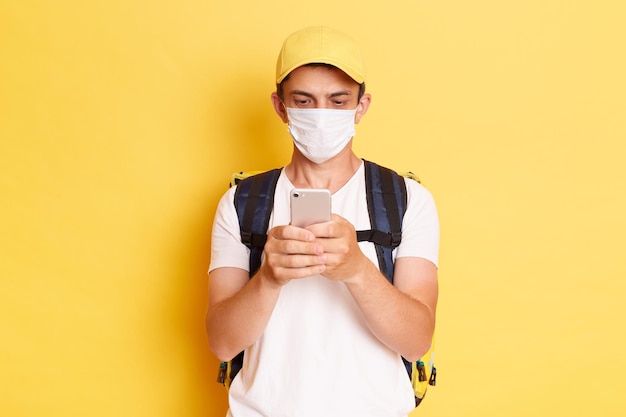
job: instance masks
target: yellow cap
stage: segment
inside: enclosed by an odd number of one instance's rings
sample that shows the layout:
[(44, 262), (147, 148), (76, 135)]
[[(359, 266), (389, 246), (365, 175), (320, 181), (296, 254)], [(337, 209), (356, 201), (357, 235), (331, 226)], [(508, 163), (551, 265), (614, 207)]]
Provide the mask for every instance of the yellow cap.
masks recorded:
[(345, 34), (330, 28), (322, 26), (316, 26), (303, 29), (290, 35), (284, 42), (277, 61), (276, 72), (276, 83), (279, 84), (290, 72), (299, 67), (307, 64), (316, 63), (330, 64), (342, 70), (359, 84), (365, 82), (365, 70), (359, 46), (354, 40)]

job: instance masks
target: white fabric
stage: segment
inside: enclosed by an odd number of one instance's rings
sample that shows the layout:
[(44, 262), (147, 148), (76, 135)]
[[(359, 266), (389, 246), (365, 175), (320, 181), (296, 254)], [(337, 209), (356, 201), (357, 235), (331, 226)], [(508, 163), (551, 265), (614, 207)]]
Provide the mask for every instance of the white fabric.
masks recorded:
[[(245, 352), (244, 366), (229, 389), (230, 417), (344, 417), (348, 416), (375, 417), (405, 417), (414, 407), (413, 390), (400, 356), (377, 340), (369, 330), (356, 304), (342, 282), (329, 281), (320, 275), (292, 281), (283, 288), (263, 336)], [(438, 261), (439, 229), (436, 209), (431, 194), (415, 181), (407, 180), (408, 208), (404, 218), (402, 243), (395, 256), (413, 256), (428, 259), (436, 265)], [(248, 270), (248, 249), (240, 242), (238, 221), (233, 202), (234, 186), (221, 198), (213, 227), (211, 270), (221, 267), (235, 267)], [(357, 230), (370, 229), (365, 192), (364, 170), (362, 166), (346, 185), (332, 196), (332, 210), (352, 222)], [(283, 172), (278, 181), (270, 227), (289, 224), (289, 192), (293, 187)], [(360, 242), (360, 247), (373, 262), (377, 263), (374, 245), (368, 242)]]
[(305, 157), (315, 163), (319, 164), (332, 158), (338, 154), (348, 143), (355, 134), (354, 122), (356, 110), (344, 110), (317, 108), (286, 108), (289, 121), (288, 129), (296, 146)]

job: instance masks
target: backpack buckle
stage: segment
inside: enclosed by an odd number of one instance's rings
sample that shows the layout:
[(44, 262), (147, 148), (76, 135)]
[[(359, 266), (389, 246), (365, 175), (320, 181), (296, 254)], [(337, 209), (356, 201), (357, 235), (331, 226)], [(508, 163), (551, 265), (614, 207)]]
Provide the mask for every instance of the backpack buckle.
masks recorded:
[(247, 246), (251, 246), (252, 242), (252, 234), (251, 232), (243, 231), (242, 229), (241, 233), (241, 237), (242, 243), (246, 245)]
[(429, 381), (429, 385), (434, 386), (436, 385), (436, 380), (437, 372), (435, 367), (433, 366), (431, 371), (431, 375)]
[(424, 362), (420, 361), (417, 361), (416, 365), (418, 372), (418, 377), (420, 382), (423, 382), (427, 380), (425, 367)]
[(398, 232), (394, 232), (390, 233), (391, 237), (391, 247), (394, 248), (398, 247), (402, 240), (402, 232), (400, 231)]
[(225, 383), (227, 370), (227, 363), (225, 362), (221, 362), (220, 365), (218, 373), (217, 382), (223, 384)]

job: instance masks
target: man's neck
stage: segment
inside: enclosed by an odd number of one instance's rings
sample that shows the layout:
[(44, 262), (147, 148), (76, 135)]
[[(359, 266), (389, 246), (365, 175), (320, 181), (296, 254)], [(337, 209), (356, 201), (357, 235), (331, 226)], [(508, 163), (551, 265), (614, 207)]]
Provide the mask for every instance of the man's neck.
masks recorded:
[(302, 188), (322, 188), (327, 189), (334, 193), (344, 186), (356, 172), (360, 166), (362, 161), (353, 153), (349, 146), (345, 148), (342, 152), (330, 160), (320, 164), (316, 164), (310, 161), (297, 151), (294, 152), (291, 162), (285, 168), (285, 173), (290, 181), (295, 187)]

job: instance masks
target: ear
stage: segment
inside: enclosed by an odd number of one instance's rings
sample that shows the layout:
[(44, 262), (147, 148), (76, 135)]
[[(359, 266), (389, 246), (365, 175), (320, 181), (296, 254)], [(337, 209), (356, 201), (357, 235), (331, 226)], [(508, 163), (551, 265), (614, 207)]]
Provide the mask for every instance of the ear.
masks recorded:
[(365, 115), (371, 103), (371, 95), (366, 93), (361, 98), (357, 106), (357, 111), (355, 115), (355, 124), (358, 124), (363, 116)]
[(271, 93), (271, 100), (275, 111), (279, 117), (284, 123), (288, 123), (288, 119), (286, 110), (285, 106), (280, 98), (276, 92)]

